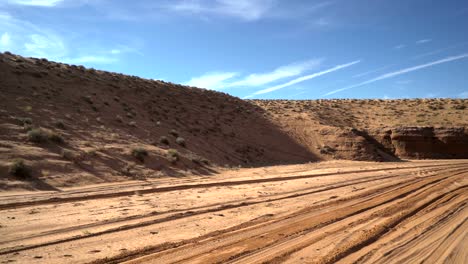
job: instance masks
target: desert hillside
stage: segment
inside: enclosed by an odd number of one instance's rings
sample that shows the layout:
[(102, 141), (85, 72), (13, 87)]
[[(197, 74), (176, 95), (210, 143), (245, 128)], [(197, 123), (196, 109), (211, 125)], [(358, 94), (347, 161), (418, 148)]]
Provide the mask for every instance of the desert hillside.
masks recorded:
[(15, 159), (21, 158), (32, 170), (33, 178), (42, 180), (33, 188), (47, 188), (51, 186), (64, 186), (103, 182), (127, 178), (139, 178), (163, 176), (175, 176), (189, 173), (207, 175), (213, 172), (213, 168), (221, 166), (246, 166), (266, 164), (293, 163), (319, 160), (313, 154), (293, 140), (268, 119), (264, 110), (250, 103), (222, 93), (130, 76), (52, 62), (42, 59), (26, 58), (6, 53), (0, 55), (0, 98), (2, 102), (0, 120), (0, 172), (2, 181), (8, 177), (8, 168)]
[(468, 120), (467, 100), (459, 99), (374, 100), (317, 100), (313, 101), (265, 100), (246, 101), (223, 93), (119, 74), (32, 58), (27, 58), (4, 52), (0, 57), (0, 97), (2, 104), (0, 115), (0, 189), (52, 189), (60, 187), (164, 176), (197, 175), (209, 175), (225, 167), (244, 167), (279, 164), (301, 163), (322, 160), (339, 159), (381, 161), (394, 161), (400, 158), (466, 158), (468, 146), (467, 126)]
[(283, 100), (253, 100), (252, 103), (261, 107), (270, 114), (270, 120), (312, 152), (323, 159), (341, 159), (387, 161), (402, 158), (468, 158), (468, 133), (466, 129), (468, 124), (468, 99), (435, 99), (367, 100), (345, 99), (343, 100), (303, 100), (299, 101)]

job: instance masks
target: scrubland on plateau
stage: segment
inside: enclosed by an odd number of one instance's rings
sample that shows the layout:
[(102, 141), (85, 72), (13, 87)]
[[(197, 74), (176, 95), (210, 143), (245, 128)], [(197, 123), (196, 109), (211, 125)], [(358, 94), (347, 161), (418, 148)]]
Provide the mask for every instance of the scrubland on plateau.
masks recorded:
[(468, 99), (410, 99), (388, 100), (373, 99), (307, 100), (244, 100), (219, 92), (37, 59), (2, 52), (0, 61), (0, 262), (5, 263), (358, 263), (413, 263), (417, 261), (432, 263), (466, 263), (468, 258), (468, 191)]

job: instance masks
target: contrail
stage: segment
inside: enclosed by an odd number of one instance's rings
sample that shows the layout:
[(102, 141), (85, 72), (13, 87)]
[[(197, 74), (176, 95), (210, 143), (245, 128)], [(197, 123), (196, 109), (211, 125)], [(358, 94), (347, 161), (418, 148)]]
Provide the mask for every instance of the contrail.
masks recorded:
[(448, 57), (443, 59), (424, 64), (408, 68), (393, 72), (385, 74), (370, 80), (353, 85), (332, 91), (325, 94), (322, 96), (326, 96), (330, 95), (346, 90), (366, 85), (377, 81), (386, 79), (390, 78), (407, 73), (425, 68), (440, 64), (449, 62), (462, 59), (468, 57), (468, 53), (460, 55)]
[(339, 65), (329, 69), (323, 71), (308, 75), (297, 78), (286, 83), (282, 84), (258, 91), (247, 97), (249, 97), (255, 95), (268, 93), (277, 90), (308, 80), (327, 74), (347, 67), (351, 66), (360, 62), (360, 60), (358, 60), (345, 64)]

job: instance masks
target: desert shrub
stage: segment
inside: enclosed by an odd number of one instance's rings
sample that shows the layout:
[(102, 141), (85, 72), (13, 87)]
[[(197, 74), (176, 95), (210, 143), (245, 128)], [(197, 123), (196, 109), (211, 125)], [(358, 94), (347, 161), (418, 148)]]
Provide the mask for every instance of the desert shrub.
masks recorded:
[(42, 143), (47, 142), (48, 138), (48, 136), (46, 132), (44, 130), (40, 129), (31, 129), (27, 134), (28, 140), (35, 143)]
[(181, 137), (177, 137), (176, 139), (176, 143), (180, 145), (181, 146), (185, 147), (186, 146), (185, 139)]
[(135, 165), (133, 164), (126, 164), (120, 171), (123, 175), (130, 176), (132, 176), (134, 173)]
[(179, 134), (176, 130), (172, 129), (169, 133), (171, 135), (175, 137), (178, 137), (179, 135)]
[(63, 121), (62, 120), (58, 120), (54, 122), (55, 127), (56, 127), (63, 130), (67, 128), (66, 127)]
[(34, 129), (34, 126), (33, 125), (25, 124), (23, 127), (24, 131), (27, 132), (32, 131), (30, 130)]
[(32, 119), (27, 117), (19, 117), (21, 118), (16, 118), (17, 121), (21, 123), (21, 125), (25, 126), (26, 125), (32, 125)]
[(64, 149), (62, 149), (61, 155), (64, 159), (75, 162), (78, 161), (79, 157), (79, 156), (75, 151)]
[(167, 152), (167, 157), (171, 163), (174, 163), (178, 161), (179, 159), (179, 154), (177, 150), (175, 149), (169, 149)]
[(30, 168), (24, 163), (24, 160), (20, 159), (16, 159), (18, 160), (14, 160), (12, 164), (10, 165), (9, 172), (11, 175), (16, 176), (22, 178), (28, 178), (30, 177), (32, 173)]
[(47, 136), (49, 140), (55, 143), (60, 144), (64, 143), (64, 140), (62, 136), (54, 132), (49, 132)]
[(30, 129), (27, 133), (28, 140), (35, 143), (45, 143), (49, 141), (60, 144), (64, 143), (64, 139), (63, 138), (60, 134), (53, 132), (49, 132), (39, 128), (35, 128), (37, 129)]
[(209, 160), (198, 155), (194, 153), (191, 153), (186, 156), (189, 160), (198, 165), (202, 165), (204, 164), (208, 165), (209, 164)]
[(115, 120), (119, 123), (123, 123), (123, 119), (120, 115), (116, 115)]
[(161, 136), (159, 139), (159, 143), (162, 144), (169, 145), (169, 139), (165, 136)]
[(141, 162), (144, 162), (144, 160), (148, 155), (148, 153), (146, 149), (139, 147), (137, 148), (133, 148), (131, 153), (133, 157), (134, 157)]

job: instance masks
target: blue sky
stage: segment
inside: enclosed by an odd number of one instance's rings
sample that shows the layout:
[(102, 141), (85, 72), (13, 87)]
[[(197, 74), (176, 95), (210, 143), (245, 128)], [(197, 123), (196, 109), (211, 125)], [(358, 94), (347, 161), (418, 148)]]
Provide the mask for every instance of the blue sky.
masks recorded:
[(214, 0), (0, 0), (0, 51), (8, 51), (25, 56), (40, 57), (72, 64), (80, 64), (90, 67), (222, 91), (243, 98), (279, 99), (360, 98), (468, 97), (468, 0), (427, 1), (423, 0)]

